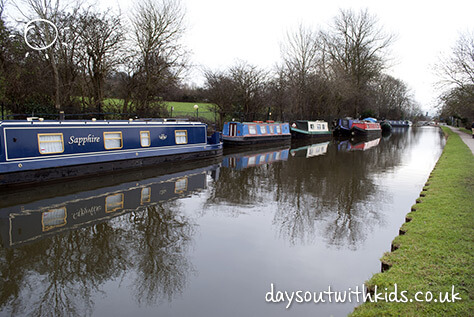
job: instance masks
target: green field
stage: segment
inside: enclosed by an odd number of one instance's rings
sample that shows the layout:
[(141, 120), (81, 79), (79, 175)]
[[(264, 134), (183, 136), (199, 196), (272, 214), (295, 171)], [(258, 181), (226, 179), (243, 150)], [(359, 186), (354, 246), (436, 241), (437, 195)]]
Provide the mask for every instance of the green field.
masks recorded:
[(203, 103), (181, 102), (172, 102), (168, 101), (166, 104), (171, 115), (171, 107), (174, 107), (172, 114), (173, 117), (186, 116), (186, 117), (191, 116), (196, 116), (197, 114), (196, 110), (194, 109), (194, 105), (198, 105), (198, 113), (200, 118), (205, 118), (211, 121), (214, 121), (215, 117), (212, 107), (212, 104), (208, 103)]
[[(458, 135), (444, 126), (443, 130), (448, 136), (447, 143), (417, 202), (413, 207), (400, 231), (400, 235), (392, 241), (392, 252), (385, 253), (381, 259), (385, 272), (376, 274), (366, 283), (369, 290), (390, 294), (387, 301), (367, 302), (355, 309), (351, 316), (473, 316), (474, 308), (474, 184), (474, 156)], [(400, 294), (405, 291), (405, 298)]]
[[(211, 103), (205, 103), (183, 102), (165, 101), (167, 108), (170, 117), (194, 117), (198, 114), (199, 118), (203, 118), (211, 121), (215, 121), (215, 115), (213, 111)], [(123, 102), (121, 99), (116, 99), (110, 98), (105, 100), (104, 101), (104, 107), (103, 112), (116, 113), (120, 113)], [(198, 112), (194, 108), (195, 105), (198, 105)], [(173, 110), (171, 109), (173, 106)]]

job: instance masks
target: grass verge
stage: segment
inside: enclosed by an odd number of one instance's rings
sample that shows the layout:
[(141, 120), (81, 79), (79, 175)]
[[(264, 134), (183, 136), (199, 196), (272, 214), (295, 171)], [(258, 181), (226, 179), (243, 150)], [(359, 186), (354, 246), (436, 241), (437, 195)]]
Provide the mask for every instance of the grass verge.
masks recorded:
[[(365, 284), (369, 290), (374, 292), (376, 285), (378, 293), (390, 294), (397, 287), (398, 300), (402, 300), (401, 292), (405, 291), (406, 302), (366, 302), (354, 310), (351, 316), (473, 316), (474, 308), (474, 168), (474, 156), (457, 134), (443, 127), (448, 139), (442, 154), (431, 174), (425, 187), (420, 195), (419, 202), (412, 207), (412, 211), (407, 216), (407, 221), (400, 230), (401, 235), (395, 238), (392, 244), (392, 252), (385, 253), (381, 259), (385, 272), (376, 274)], [(444, 300), (446, 292), (451, 300), (453, 293), (462, 299), (454, 302), (440, 302), (440, 292)], [(429, 303), (430, 294), (434, 295)], [(422, 302), (416, 301), (423, 298)]]

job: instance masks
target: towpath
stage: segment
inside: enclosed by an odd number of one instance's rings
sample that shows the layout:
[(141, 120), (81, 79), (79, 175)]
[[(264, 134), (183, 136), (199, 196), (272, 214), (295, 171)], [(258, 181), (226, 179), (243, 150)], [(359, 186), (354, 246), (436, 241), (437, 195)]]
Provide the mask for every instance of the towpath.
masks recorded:
[(459, 129), (451, 126), (448, 126), (451, 130), (458, 134), (464, 142), (470, 149), (473, 155), (474, 155), (474, 138), (470, 135), (460, 131)]

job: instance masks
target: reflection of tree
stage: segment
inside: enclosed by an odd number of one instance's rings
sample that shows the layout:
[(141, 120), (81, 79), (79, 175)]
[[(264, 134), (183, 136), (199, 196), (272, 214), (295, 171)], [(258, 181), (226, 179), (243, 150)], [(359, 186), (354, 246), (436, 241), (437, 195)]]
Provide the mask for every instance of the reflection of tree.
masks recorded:
[(311, 243), (318, 233), (331, 245), (354, 248), (365, 239), (367, 231), (375, 224), (382, 222), (379, 203), (391, 197), (383, 197), (382, 189), (375, 184), (374, 175), (391, 169), (400, 164), (403, 149), (415, 140), (405, 133), (393, 135), (388, 142), (381, 141), (379, 145), (367, 151), (338, 152), (335, 145), (330, 145), (325, 155), (308, 159), (297, 157), (290, 157), (288, 161), (240, 171), (222, 169), (218, 180), (211, 191), (208, 203), (214, 204), (229, 203), (243, 205), (272, 201), (276, 203), (276, 210), (273, 222), (278, 229), (280, 236), (285, 237), (291, 244), (304, 243)]
[(8, 272), (8, 275), (2, 273), (2, 283), (7, 280), (9, 284), (2, 288), (1, 303), (3, 307), (8, 301), (14, 315), (49, 315), (83, 315), (91, 313), (93, 305), (91, 298), (92, 292), (96, 291), (101, 283), (107, 279), (114, 278), (125, 264), (121, 262), (126, 252), (120, 241), (120, 233), (105, 224), (100, 224), (95, 227), (76, 231), (72, 231), (64, 235), (58, 235), (21, 248), (10, 250), (2, 249), (2, 272)]
[[(148, 207), (141, 215), (134, 215), (132, 219), (134, 228), (131, 238), (138, 242), (135, 248), (136, 266), (137, 275), (135, 284), (138, 302), (144, 301), (148, 304), (153, 304), (159, 299), (166, 299), (170, 302), (175, 294), (183, 292), (186, 285), (188, 273), (192, 270), (192, 266), (186, 257), (186, 252), (194, 232), (194, 228), (185, 217), (169, 208), (160, 205)], [(139, 234), (139, 240), (134, 234)]]
[(219, 178), (219, 182), (210, 188), (210, 200), (208, 203), (215, 203), (225, 202), (229, 204), (244, 205), (254, 205), (264, 202), (261, 194), (264, 188), (265, 183), (261, 182), (261, 179), (264, 178), (267, 173), (267, 166), (258, 166), (237, 171), (229, 168), (224, 168), (220, 170)]
[(171, 300), (174, 295), (183, 291), (191, 265), (186, 257), (186, 252), (195, 229), (184, 216), (173, 208), (158, 205), (115, 218), (105, 223), (49, 237), (15, 249), (0, 248), (0, 311), (7, 311), (14, 315), (50, 316), (91, 315), (94, 306), (92, 294), (100, 290), (101, 285), (135, 269), (137, 278), (134, 283), (139, 300), (145, 300), (148, 305), (160, 298)]

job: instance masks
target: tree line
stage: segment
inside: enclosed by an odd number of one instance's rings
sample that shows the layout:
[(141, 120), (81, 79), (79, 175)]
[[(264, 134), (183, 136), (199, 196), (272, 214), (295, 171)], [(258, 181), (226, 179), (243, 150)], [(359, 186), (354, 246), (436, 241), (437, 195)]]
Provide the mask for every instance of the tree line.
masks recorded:
[(456, 121), (462, 125), (470, 129), (472, 121), (474, 123), (474, 33), (467, 31), (459, 36), (449, 55), (441, 58), (439, 64), (434, 66), (439, 79), (438, 85), (441, 91), (438, 108), (440, 117), (444, 120), (451, 124), (456, 124)]
[(286, 36), (281, 43), (281, 59), (273, 69), (264, 69), (241, 60), (223, 70), (207, 69), (203, 71), (205, 79), (203, 87), (191, 88), (186, 85), (186, 70), (190, 69), (189, 54), (181, 39), (185, 33), (185, 13), (179, 0), (147, 0), (136, 3), (127, 18), (120, 11), (102, 10), (82, 2), (68, 2), (65, 6), (58, 1), (26, 0), (14, 4), (25, 22), (40, 18), (52, 22), (56, 28), (44, 21), (35, 21), (24, 35), (23, 27), (13, 27), (7, 24), (5, 16), (5, 0), (0, 0), (0, 101), (10, 113), (101, 113), (113, 108), (116, 113), (133, 114), (142, 117), (157, 117), (169, 115), (164, 100), (206, 101), (213, 104), (219, 123), (229, 119), (244, 120), (259, 120), (328, 119), (348, 116), (399, 119), (411, 118), (421, 112), (407, 84), (386, 72), (390, 65), (389, 50), (395, 39), (393, 35), (385, 33), (375, 17), (367, 11), (341, 10), (326, 29), (314, 30), (303, 25)]

